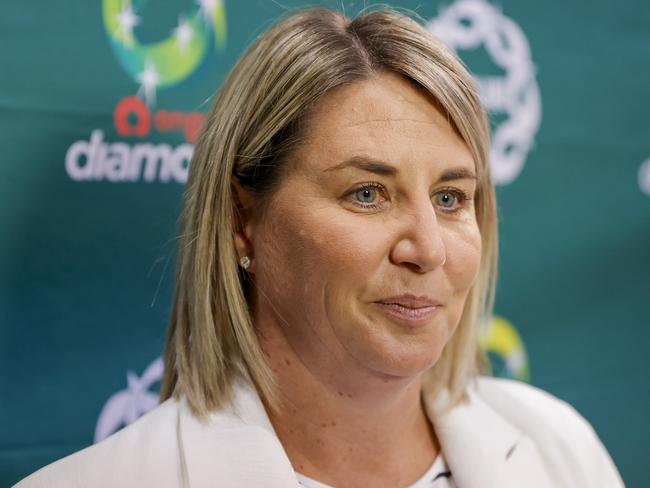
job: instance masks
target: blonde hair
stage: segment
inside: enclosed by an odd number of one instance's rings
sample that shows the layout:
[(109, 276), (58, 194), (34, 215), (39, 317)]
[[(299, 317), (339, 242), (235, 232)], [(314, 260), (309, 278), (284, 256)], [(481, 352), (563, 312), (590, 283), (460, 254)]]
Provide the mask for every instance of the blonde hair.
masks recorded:
[(273, 193), (287, 167), (284, 163), (303, 138), (311, 109), (329, 90), (386, 72), (397, 73), (427, 91), (446, 114), (473, 154), (477, 172), (476, 215), (482, 239), (482, 256), (478, 276), (468, 296), (457, 329), (427, 377), (426, 388), (431, 394), (448, 387), (451, 404), (460, 402), (470, 381), (488, 364), (478, 341), (479, 319), (491, 317), (497, 266), (497, 229), (494, 191), (489, 170), (489, 127), (472, 78), (457, 57), (416, 21), (392, 10), (370, 11), (351, 20), (339, 13), (321, 8), (295, 12), (264, 33), (237, 62), (218, 92), (195, 150), (184, 195), (175, 292), (165, 352), (165, 370), (160, 400), (185, 395), (194, 414), (201, 416), (230, 404), (235, 377), (248, 373), (262, 396), (275, 406), (274, 378), (260, 348), (247, 303), (249, 282), (239, 268), (233, 237), (238, 228), (237, 210), (233, 203), (233, 178), (258, 197), (261, 207)]

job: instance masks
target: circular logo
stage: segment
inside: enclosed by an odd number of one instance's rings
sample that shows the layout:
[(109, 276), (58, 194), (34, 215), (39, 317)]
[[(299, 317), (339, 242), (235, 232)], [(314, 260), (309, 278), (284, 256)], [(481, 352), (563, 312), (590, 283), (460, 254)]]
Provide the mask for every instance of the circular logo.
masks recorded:
[(453, 50), (470, 50), (484, 47), (493, 62), (505, 72), (505, 76), (475, 76), (484, 106), (491, 113), (505, 115), (505, 119), (494, 129), (491, 153), (491, 164), (494, 183), (503, 185), (511, 183), (521, 172), (541, 122), (541, 99), (528, 43), (523, 32), (515, 22), (484, 0), (456, 0), (426, 24), (429, 30)]
[(136, 13), (145, 0), (103, 0), (103, 22), (113, 50), (122, 67), (140, 84), (138, 95), (150, 105), (155, 104), (155, 94), (158, 87), (167, 87), (178, 83), (188, 77), (199, 65), (208, 52), (212, 39), (216, 47), (221, 47), (225, 44), (226, 30), (225, 8), (222, 0), (198, 0), (198, 4), (186, 14), (179, 16), (178, 24), (167, 38), (151, 43), (141, 43), (134, 34), (134, 28), (143, 21)]

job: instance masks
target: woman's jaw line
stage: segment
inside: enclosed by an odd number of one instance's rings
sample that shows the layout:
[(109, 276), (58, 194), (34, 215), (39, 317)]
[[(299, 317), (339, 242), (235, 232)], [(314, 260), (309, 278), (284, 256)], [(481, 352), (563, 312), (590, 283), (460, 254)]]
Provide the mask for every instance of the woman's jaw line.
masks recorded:
[(333, 359), (325, 364), (318, 364), (318, 359), (314, 362), (305, 361), (302, 354), (297, 353), (280, 328), (271, 326), (275, 331), (262, 326), (259, 336), (266, 359), (273, 371), (281, 398), (287, 399), (291, 403), (309, 401), (308, 396), (337, 408), (349, 408), (356, 409), (355, 405), (367, 412), (368, 408), (376, 409), (380, 404), (387, 407), (395, 401), (399, 401), (402, 396), (399, 392), (405, 393), (415, 387), (419, 390), (423, 374), (426, 370), (407, 375), (392, 374), (366, 365), (349, 354), (345, 358)]

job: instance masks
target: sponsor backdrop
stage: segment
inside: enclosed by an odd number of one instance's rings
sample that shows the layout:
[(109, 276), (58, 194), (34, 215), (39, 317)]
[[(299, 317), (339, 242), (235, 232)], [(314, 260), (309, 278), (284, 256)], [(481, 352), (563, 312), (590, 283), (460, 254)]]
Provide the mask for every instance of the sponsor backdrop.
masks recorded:
[[(58, 2), (2, 2), (0, 20), (0, 302), (0, 485), (7, 486), (39, 467), (106, 437), (155, 405), (163, 364), (159, 361), (170, 307), (180, 198), (197, 134), (216, 88), (247, 45), (288, 9), (302, 6), (297, 1), (161, 0), (104, 0), (63, 6)], [(595, 426), (629, 486), (646, 486), (649, 478), (646, 459), (650, 404), (650, 101), (650, 7), (648, 2), (499, 0), (396, 1), (395, 6), (416, 10), (428, 27), (461, 55), (477, 79), (494, 128), (492, 162), (499, 200), (501, 257), (496, 316), (482, 331), (496, 374), (531, 382), (570, 402)], [(372, 2), (321, 2), (353, 14)]]

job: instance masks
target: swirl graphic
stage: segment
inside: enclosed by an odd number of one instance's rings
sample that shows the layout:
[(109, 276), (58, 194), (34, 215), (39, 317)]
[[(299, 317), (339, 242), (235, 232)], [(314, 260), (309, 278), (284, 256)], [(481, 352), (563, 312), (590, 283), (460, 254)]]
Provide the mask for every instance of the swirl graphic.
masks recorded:
[(199, 0), (197, 5), (186, 15), (179, 16), (178, 26), (174, 29), (169, 37), (153, 43), (141, 43), (134, 34), (134, 29), (142, 20), (137, 14), (138, 8), (142, 6), (146, 0), (103, 0), (103, 21), (112, 48), (121, 65), (134, 80), (140, 83), (138, 95), (150, 105), (155, 104), (156, 89), (172, 86), (187, 78), (200, 64), (208, 52), (213, 39), (215, 47), (221, 49), (225, 45), (226, 33), (226, 24), (225, 7), (222, 0)]

